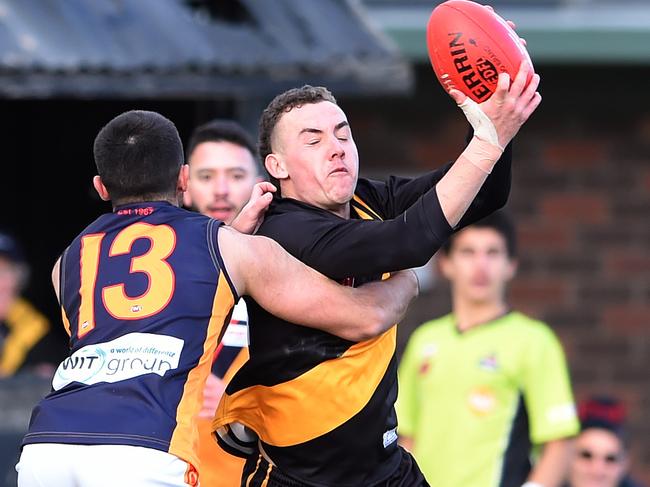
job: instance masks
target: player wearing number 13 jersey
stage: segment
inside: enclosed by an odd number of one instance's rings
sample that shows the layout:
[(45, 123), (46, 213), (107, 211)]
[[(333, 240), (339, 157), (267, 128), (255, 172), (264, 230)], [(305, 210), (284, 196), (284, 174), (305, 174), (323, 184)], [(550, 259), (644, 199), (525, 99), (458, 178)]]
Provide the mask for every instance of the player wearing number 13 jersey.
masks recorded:
[[(242, 235), (222, 226), (222, 222), (178, 208), (179, 198), (187, 183), (187, 166), (182, 165), (182, 146), (173, 123), (154, 112), (130, 112), (120, 115), (103, 128), (95, 142), (95, 158), (99, 173), (93, 183), (101, 198), (113, 200), (114, 212), (101, 216), (72, 241), (54, 268), (53, 280), (61, 306), (63, 322), (70, 335), (71, 355), (59, 366), (53, 380), (53, 391), (34, 409), (18, 467), (18, 486), (118, 485), (159, 486), (196, 485), (196, 419), (213, 354), (239, 295), (249, 294), (273, 312), (291, 320), (308, 314), (308, 326), (317, 326), (343, 336), (362, 337), (383, 332), (404, 312), (417, 287), (413, 276), (404, 274), (381, 286), (368, 287), (353, 292), (308, 269), (267, 239)], [(309, 313), (323, 298), (335, 302), (332, 310)], [(282, 278), (286, 272), (302, 281), (297, 289)], [(398, 305), (380, 305), (395, 293)], [(248, 206), (255, 211), (265, 204), (262, 198)], [(276, 297), (290, 293), (294, 299), (290, 304)]]
[[(192, 415), (200, 404), (204, 379), (211, 367), (212, 353), (226, 323), (236, 295), (225, 271), (217, 245), (218, 221), (180, 209), (165, 201), (118, 206), (113, 213), (100, 217), (75, 239), (62, 255), (60, 275), (60, 299), (64, 324), (70, 334), (71, 354), (57, 369), (53, 382), (54, 391), (36, 408), (25, 443), (44, 442), (98, 444), (125, 444), (165, 450), (194, 464)], [(69, 416), (72, 404), (83, 404), (84, 415)], [(128, 397), (140, 397), (143, 408), (135, 408)], [(148, 407), (158, 402), (162, 403), (160, 408)]]

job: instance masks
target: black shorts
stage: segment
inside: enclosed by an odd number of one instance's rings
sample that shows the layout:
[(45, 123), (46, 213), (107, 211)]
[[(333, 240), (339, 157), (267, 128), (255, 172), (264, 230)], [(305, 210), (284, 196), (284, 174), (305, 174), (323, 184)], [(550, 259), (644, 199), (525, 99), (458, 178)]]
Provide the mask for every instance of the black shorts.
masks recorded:
[[(295, 479), (285, 474), (269, 463), (265, 458), (258, 454), (248, 458), (244, 467), (242, 476), (241, 487), (311, 487), (310, 485)], [(381, 482), (367, 486), (358, 486), (361, 487), (430, 487), (411, 454), (402, 449), (402, 459), (398, 469), (387, 479)]]

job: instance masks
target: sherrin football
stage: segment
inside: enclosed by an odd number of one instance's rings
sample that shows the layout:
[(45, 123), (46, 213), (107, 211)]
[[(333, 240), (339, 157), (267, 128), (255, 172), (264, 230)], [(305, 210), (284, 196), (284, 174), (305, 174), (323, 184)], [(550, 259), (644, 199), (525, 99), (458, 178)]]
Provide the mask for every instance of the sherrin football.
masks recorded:
[(496, 89), (499, 72), (507, 72), (513, 81), (523, 61), (531, 66), (527, 84), (533, 76), (532, 63), (527, 51), (514, 30), (499, 16), (488, 8), (475, 2), (467, 0), (449, 0), (434, 8), (427, 25), (427, 46), (430, 60), (436, 76), (445, 89), (456, 88), (478, 103), (486, 101)]

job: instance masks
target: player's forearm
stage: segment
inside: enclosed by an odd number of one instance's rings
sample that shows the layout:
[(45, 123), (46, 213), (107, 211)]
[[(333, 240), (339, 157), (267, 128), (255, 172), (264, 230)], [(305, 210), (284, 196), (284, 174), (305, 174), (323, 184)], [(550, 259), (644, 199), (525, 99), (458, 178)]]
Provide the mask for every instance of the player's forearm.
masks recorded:
[(444, 216), (451, 227), (455, 227), (459, 222), (474, 200), (503, 152), (495, 146), (474, 137), (447, 173), (436, 186), (436, 190)]
[(506, 148), (490, 174), (467, 210), (455, 228), (459, 229), (472, 224), (504, 206), (507, 202), (510, 193), (512, 173), (512, 144), (509, 144)]
[(540, 457), (530, 475), (528, 481), (546, 487), (560, 487), (565, 480), (572, 456), (573, 440), (569, 439), (562, 439), (548, 442), (544, 446)]
[(355, 341), (367, 340), (383, 333), (403, 319), (410, 303), (420, 293), (417, 278), (413, 271), (408, 270), (393, 274), (389, 279), (379, 282), (375, 282), (364, 285), (356, 289), (364, 303), (366, 310), (360, 309), (360, 321), (348, 323), (352, 328), (347, 339)]

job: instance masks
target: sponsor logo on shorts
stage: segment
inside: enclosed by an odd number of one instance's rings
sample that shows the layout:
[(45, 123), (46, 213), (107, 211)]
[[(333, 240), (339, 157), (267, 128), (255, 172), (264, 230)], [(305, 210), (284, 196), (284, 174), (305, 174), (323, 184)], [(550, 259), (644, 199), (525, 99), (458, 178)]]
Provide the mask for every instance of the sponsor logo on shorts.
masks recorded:
[(77, 382), (90, 385), (102, 382), (112, 383), (148, 374), (155, 374), (162, 376), (168, 371), (178, 368), (180, 355), (183, 349), (184, 341), (175, 337), (146, 333), (131, 333), (111, 341), (102, 343), (85, 346), (78, 350), (60, 364), (53, 378), (53, 389), (58, 390), (73, 382)]

